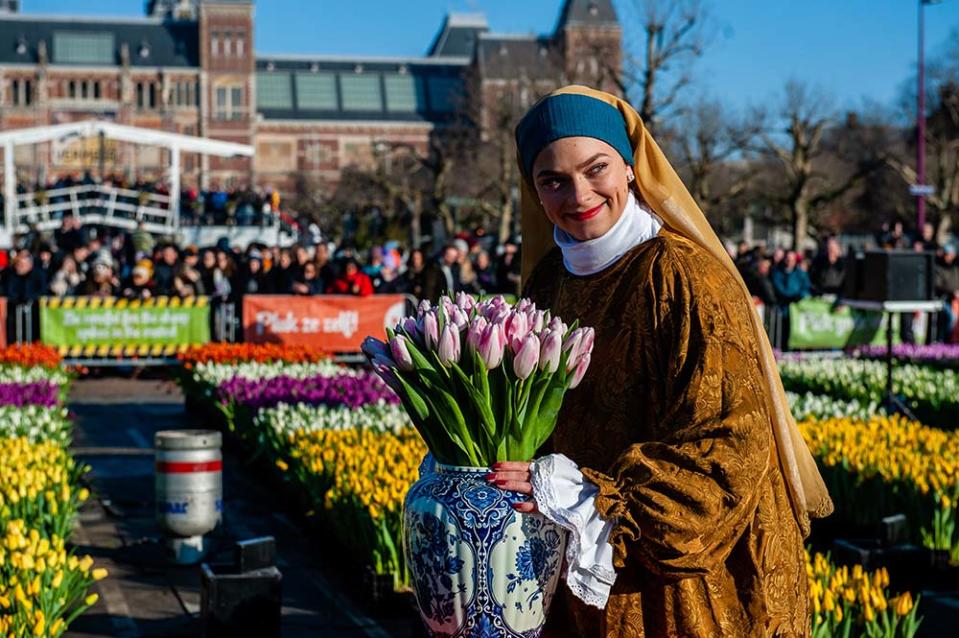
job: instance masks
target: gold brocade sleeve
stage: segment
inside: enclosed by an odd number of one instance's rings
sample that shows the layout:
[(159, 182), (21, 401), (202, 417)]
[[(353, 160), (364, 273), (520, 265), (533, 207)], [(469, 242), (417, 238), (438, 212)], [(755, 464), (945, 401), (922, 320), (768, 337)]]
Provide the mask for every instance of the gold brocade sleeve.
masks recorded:
[(583, 467), (583, 475), (601, 488), (595, 505), (605, 520), (619, 519), (610, 540), (615, 550), (614, 564), (619, 569), (628, 561), (639, 560), (649, 571), (671, 579), (704, 573), (725, 560), (756, 511), (759, 485), (771, 462), (771, 435), (759, 365), (748, 322), (752, 309), (723, 293), (732, 286), (732, 278), (706, 255), (666, 246), (656, 257), (647, 282), (637, 288), (635, 304), (642, 304), (632, 360), (645, 368), (652, 383), (650, 407), (656, 434), (649, 442), (631, 444), (604, 473)]

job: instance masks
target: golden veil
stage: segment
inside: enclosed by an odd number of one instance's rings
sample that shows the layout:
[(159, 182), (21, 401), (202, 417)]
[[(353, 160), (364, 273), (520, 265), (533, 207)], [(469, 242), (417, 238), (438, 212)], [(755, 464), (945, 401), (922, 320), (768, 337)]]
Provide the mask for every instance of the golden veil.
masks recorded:
[[(639, 191), (646, 202), (670, 230), (699, 245), (715, 257), (733, 276), (746, 300), (752, 306), (751, 297), (739, 272), (704, 215), (635, 111), (627, 102), (613, 95), (583, 86), (570, 85), (557, 90), (542, 99), (561, 94), (577, 94), (591, 97), (611, 105), (622, 114), (633, 149), (633, 166)], [(792, 417), (772, 349), (758, 313), (752, 313), (752, 327), (758, 344), (763, 375), (769, 390), (767, 402), (779, 455), (796, 516), (804, 536), (809, 534), (810, 517), (822, 518), (832, 512), (833, 505), (815, 462)], [(553, 246), (553, 228), (540, 204), (528, 176), (524, 175), (521, 202), (522, 244), (522, 273), (525, 280), (539, 261)]]

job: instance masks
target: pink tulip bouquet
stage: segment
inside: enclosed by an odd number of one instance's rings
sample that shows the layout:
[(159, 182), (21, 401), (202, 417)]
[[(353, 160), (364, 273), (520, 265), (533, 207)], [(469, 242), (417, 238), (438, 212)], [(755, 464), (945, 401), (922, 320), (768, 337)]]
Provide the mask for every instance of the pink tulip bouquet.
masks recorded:
[(511, 305), (500, 296), (481, 301), (461, 292), (454, 301), (444, 295), (436, 306), (422, 301), (415, 316), (405, 317), (394, 329), (387, 329), (387, 342), (368, 337), (362, 347), (375, 372), (395, 391), (435, 458), (443, 464), (487, 467), (498, 461), (529, 461), (553, 431), (565, 392), (578, 386), (590, 363), (594, 337), (594, 329), (566, 325), (560, 318), (538, 309), (528, 298)]

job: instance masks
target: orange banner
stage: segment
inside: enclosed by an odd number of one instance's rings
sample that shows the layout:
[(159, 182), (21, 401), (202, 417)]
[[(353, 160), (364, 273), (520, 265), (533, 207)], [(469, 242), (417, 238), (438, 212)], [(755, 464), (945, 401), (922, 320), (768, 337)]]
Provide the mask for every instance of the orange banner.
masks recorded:
[(312, 296), (262, 295), (247, 295), (243, 301), (243, 328), (244, 340), (249, 343), (277, 343), (310, 346), (329, 352), (358, 352), (366, 336), (384, 337), (386, 326), (395, 326), (406, 314), (406, 298), (401, 295), (376, 295), (365, 297), (330, 295)]

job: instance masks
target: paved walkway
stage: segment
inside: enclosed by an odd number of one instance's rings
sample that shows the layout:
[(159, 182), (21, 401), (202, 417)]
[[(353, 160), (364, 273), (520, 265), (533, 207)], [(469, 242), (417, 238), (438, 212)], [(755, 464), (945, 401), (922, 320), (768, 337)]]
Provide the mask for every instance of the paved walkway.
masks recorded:
[[(107, 567), (111, 576), (96, 584), (101, 600), (72, 625), (69, 638), (178, 638), (199, 635), (200, 581), (198, 567), (176, 567), (163, 563), (154, 516), (153, 435), (157, 430), (203, 427), (185, 415), (182, 397), (175, 386), (165, 381), (103, 378), (77, 381), (71, 393), (70, 407), (76, 414), (74, 453), (93, 468), (88, 475), (95, 495), (83, 508), (74, 541), (79, 552), (93, 554), (97, 565)], [(239, 460), (227, 452), (224, 456), (224, 525), (216, 536), (220, 548), (212, 558), (228, 558), (234, 540), (269, 535), (276, 537), (279, 567), (283, 574), (283, 638), (413, 638), (417, 630), (406, 612), (385, 616), (359, 603), (362, 598), (324, 557), (322, 548), (310, 540), (310, 534), (284, 514), (277, 498), (243, 469)]]

